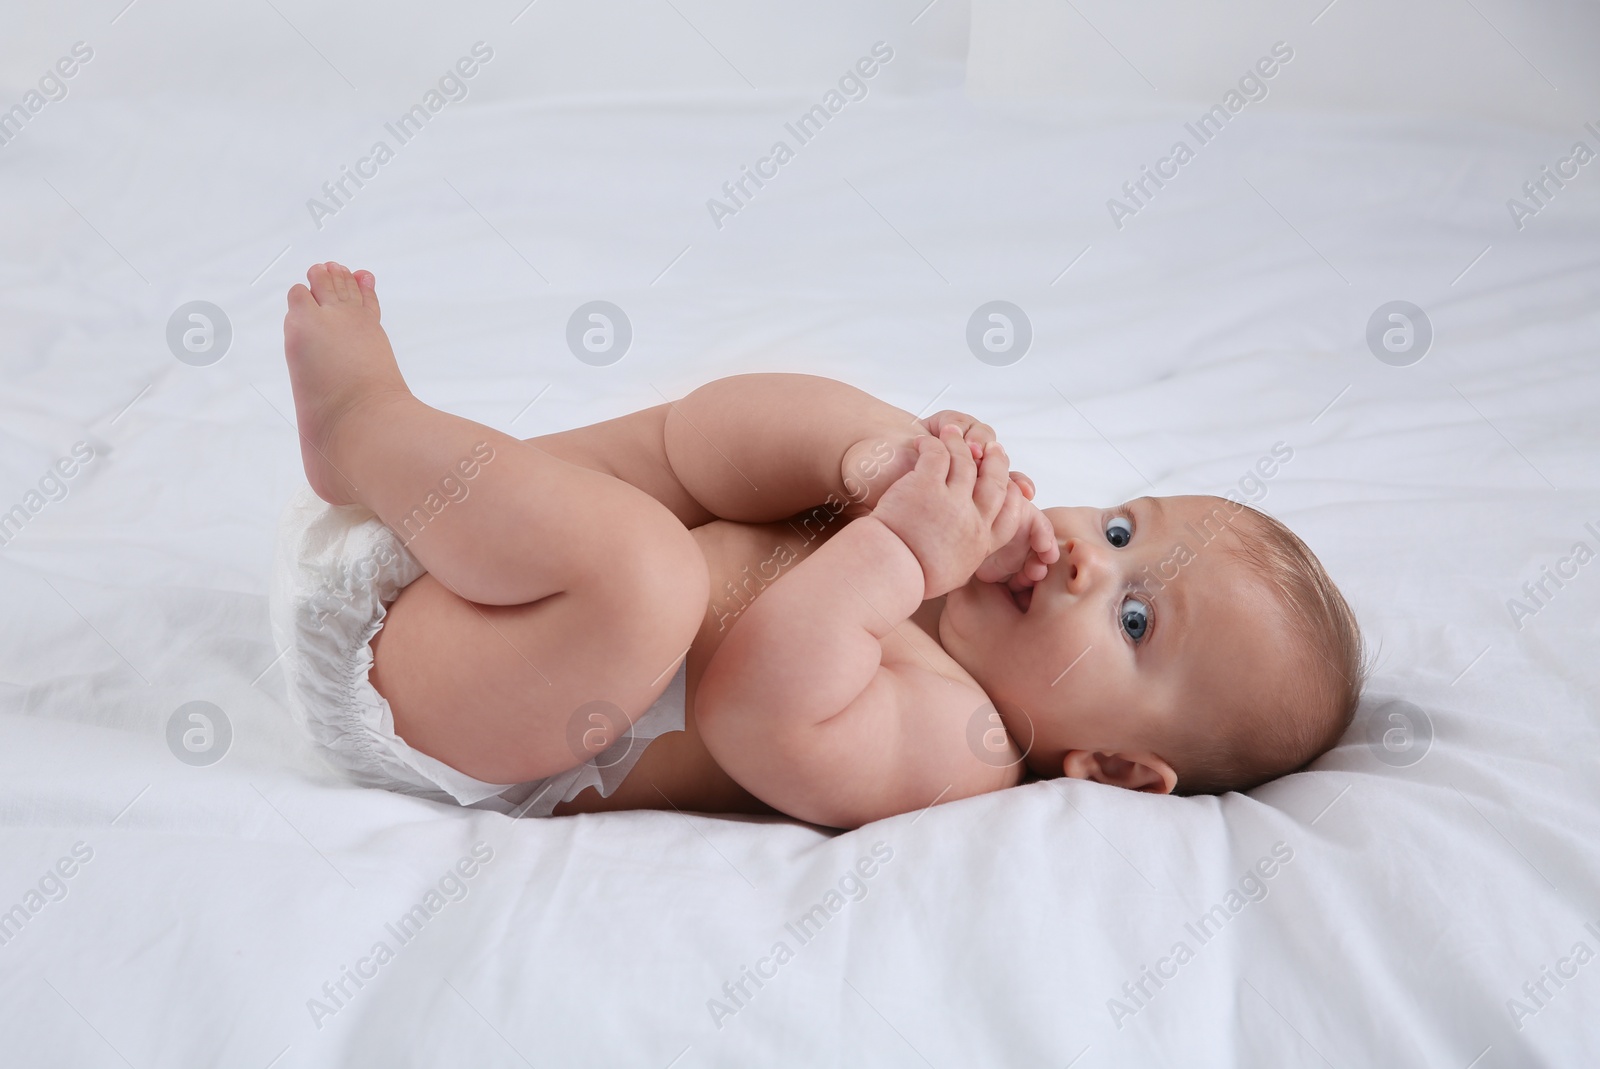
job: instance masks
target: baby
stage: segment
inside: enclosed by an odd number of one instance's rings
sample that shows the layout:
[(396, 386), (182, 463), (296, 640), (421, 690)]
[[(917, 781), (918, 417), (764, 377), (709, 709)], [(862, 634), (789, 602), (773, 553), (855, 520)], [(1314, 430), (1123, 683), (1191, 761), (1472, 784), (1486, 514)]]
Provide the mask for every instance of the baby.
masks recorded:
[(380, 322), (373, 277), (329, 262), (289, 292), (285, 339), (309, 492), (286, 511), (272, 608), (280, 643), (290, 645), (290, 704), (331, 758), (364, 784), (542, 816), (630, 808), (783, 814), (839, 829), (1044, 777), (1065, 775), (1138, 790), (1187, 794), (1244, 790), (1301, 767), (1333, 745), (1351, 721), (1361, 685), (1361, 641), (1352, 613), (1309, 549), (1280, 523), (1237, 502), (1211, 497), (1141, 498), (1115, 508), (1036, 508), (1031, 480), (1013, 471), (988, 425), (949, 410), (922, 420), (839, 382), (803, 375), (744, 375), (713, 381), (680, 400), (576, 430), (523, 440), (426, 406), (408, 391)]

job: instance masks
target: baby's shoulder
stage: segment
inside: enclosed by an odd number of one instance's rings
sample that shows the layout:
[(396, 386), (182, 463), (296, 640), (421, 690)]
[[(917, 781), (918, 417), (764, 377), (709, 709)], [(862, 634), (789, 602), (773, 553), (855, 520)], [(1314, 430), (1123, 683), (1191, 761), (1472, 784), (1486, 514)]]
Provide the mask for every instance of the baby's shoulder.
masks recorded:
[(913, 717), (917, 727), (913, 742), (916, 761), (949, 787), (940, 801), (950, 801), (1021, 784), (1026, 772), (1023, 751), (1009, 735), (991, 699), (974, 678), (931, 637), (908, 622), (884, 640), (883, 673), (895, 680), (899, 703)]

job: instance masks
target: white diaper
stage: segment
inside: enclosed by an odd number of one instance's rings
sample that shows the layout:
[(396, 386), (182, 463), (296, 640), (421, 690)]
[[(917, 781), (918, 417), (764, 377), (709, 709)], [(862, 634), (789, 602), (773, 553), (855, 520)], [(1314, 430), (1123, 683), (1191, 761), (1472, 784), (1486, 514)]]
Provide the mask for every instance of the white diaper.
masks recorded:
[(522, 784), (492, 784), (475, 779), (409, 746), (395, 734), (391, 707), (367, 679), (373, 660), (369, 642), (381, 627), (388, 605), (425, 570), (391, 530), (363, 505), (329, 506), (304, 486), (285, 507), (277, 535), (270, 603), (272, 628), (287, 678), (290, 710), (332, 764), (362, 785), (519, 815), (548, 816), (556, 806), (592, 786), (606, 797), (621, 783), (653, 738), (685, 727), (685, 665), (681, 666), (663, 694), (623, 736), (592, 760), (558, 775)]

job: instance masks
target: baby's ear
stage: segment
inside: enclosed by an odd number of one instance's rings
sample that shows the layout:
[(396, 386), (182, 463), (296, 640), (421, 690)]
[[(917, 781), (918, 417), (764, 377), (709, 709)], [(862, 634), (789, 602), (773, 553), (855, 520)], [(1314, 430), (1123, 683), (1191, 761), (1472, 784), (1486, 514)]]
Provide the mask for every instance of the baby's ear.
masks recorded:
[(1178, 782), (1176, 774), (1169, 764), (1157, 755), (1145, 752), (1133, 753), (1112, 753), (1068, 750), (1063, 760), (1063, 773), (1066, 777), (1084, 779), (1115, 786), (1152, 793), (1170, 794)]

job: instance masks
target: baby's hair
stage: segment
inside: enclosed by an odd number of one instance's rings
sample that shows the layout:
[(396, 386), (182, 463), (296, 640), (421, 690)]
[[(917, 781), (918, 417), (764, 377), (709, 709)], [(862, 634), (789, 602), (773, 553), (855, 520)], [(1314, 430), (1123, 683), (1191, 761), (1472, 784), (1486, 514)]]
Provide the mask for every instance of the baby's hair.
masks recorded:
[(1246, 562), (1271, 591), (1283, 623), (1297, 639), (1292, 682), (1264, 707), (1251, 710), (1226, 732), (1207, 731), (1192, 739), (1171, 762), (1177, 775), (1176, 794), (1187, 795), (1244, 791), (1304, 767), (1335, 745), (1354, 719), (1367, 671), (1361, 634), (1354, 613), (1311, 549), (1283, 523), (1245, 504), (1229, 501), (1219, 504), (1233, 514), (1225, 521), (1237, 537), (1227, 548)]

